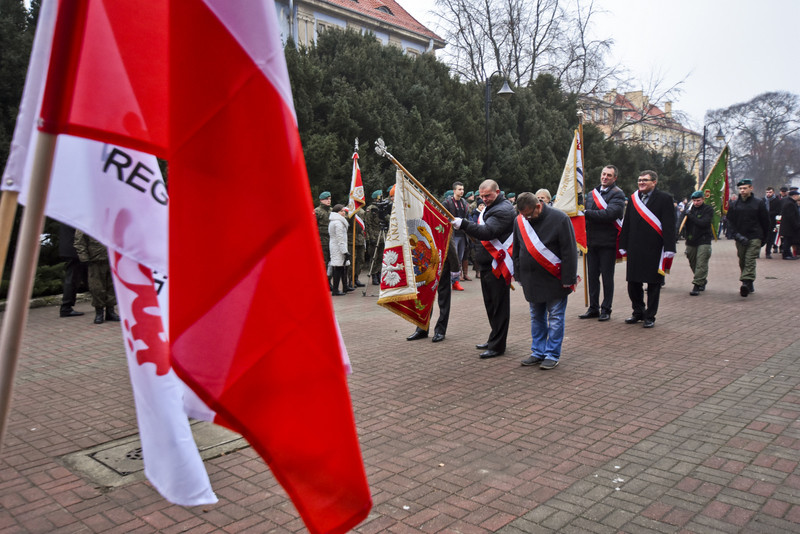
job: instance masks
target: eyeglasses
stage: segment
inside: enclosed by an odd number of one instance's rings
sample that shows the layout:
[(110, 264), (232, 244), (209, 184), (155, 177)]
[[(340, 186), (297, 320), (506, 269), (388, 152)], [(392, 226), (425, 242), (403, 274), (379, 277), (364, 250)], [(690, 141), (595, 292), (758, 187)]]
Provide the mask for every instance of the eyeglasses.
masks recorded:
[(652, 181), (651, 179), (638, 179), (637, 182), (640, 183), (646, 183)]

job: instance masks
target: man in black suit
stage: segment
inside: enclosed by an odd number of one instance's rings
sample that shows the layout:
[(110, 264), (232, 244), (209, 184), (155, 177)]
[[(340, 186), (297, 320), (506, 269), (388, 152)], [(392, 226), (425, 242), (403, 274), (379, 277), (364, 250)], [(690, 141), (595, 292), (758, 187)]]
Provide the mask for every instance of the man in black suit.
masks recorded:
[[(582, 319), (596, 318), (600, 321), (608, 321), (611, 315), (614, 290), (614, 275), (618, 249), (618, 239), (625, 207), (625, 196), (622, 190), (615, 185), (618, 175), (618, 169), (612, 165), (607, 165), (601, 172), (600, 185), (589, 192), (586, 198), (585, 216), (587, 240), (587, 253), (586, 258), (588, 270), (589, 309), (578, 317)], [(603, 290), (602, 306), (599, 300), (601, 275)]]
[[(672, 195), (657, 189), (658, 174), (654, 171), (646, 170), (641, 173), (638, 179), (638, 191), (632, 195), (624, 219), (619, 242), (620, 249), (627, 252), (627, 274), (628, 292), (633, 310), (632, 316), (624, 321), (628, 324), (633, 324), (643, 321), (644, 328), (650, 328), (654, 326), (659, 303), (661, 285), (664, 280), (664, 274), (668, 271), (676, 250), (674, 205)], [(645, 308), (643, 283), (647, 283), (647, 304)]]
[(483, 246), (477, 248), (475, 258), (476, 269), (480, 272), (481, 286), (485, 307), (491, 327), (491, 333), (486, 343), (476, 345), (477, 349), (485, 351), (480, 354), (481, 359), (493, 358), (505, 353), (507, 336), (510, 320), (510, 303), (509, 286), (513, 272), (513, 267), (508, 249), (513, 241), (513, 230), (516, 211), (500, 190), (498, 184), (492, 180), (486, 180), (479, 186), (479, 195), (487, 207), (481, 212), (477, 224), (466, 219), (454, 218), (453, 227), (463, 229), (467, 235), (480, 240)]

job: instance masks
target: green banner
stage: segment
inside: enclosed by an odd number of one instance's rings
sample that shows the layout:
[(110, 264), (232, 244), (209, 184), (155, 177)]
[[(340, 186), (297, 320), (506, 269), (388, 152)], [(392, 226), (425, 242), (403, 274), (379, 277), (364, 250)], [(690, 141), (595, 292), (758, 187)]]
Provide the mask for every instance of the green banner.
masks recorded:
[(720, 154), (711, 170), (706, 177), (699, 190), (703, 191), (706, 203), (711, 205), (714, 209), (714, 216), (712, 222), (712, 230), (716, 240), (718, 237), (718, 233), (722, 216), (726, 214), (728, 210), (729, 196), (728, 169), (729, 147), (726, 145)]

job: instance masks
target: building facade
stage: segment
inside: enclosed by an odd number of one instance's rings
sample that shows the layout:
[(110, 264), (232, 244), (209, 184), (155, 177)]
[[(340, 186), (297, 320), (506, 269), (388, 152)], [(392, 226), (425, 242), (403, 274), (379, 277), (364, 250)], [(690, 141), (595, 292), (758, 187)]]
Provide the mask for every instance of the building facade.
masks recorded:
[(580, 98), (580, 104), (584, 112), (584, 119), (586, 123), (594, 124), (610, 138), (618, 142), (641, 145), (667, 156), (673, 153), (679, 154), (687, 169), (692, 173), (697, 175), (701, 157), (703, 138), (702, 134), (681, 125), (673, 115), (671, 102), (665, 103), (663, 110), (649, 102), (649, 98), (640, 90), (621, 94), (614, 90), (607, 93), (601, 98), (587, 96)]
[(285, 44), (291, 36), (299, 46), (309, 46), (315, 44), (318, 36), (327, 29), (349, 29), (362, 33), (370, 32), (385, 45), (397, 46), (407, 53), (416, 55), (431, 53), (446, 46), (444, 40), (416, 20), (394, 0), (276, 0), (276, 4), (282, 40)]

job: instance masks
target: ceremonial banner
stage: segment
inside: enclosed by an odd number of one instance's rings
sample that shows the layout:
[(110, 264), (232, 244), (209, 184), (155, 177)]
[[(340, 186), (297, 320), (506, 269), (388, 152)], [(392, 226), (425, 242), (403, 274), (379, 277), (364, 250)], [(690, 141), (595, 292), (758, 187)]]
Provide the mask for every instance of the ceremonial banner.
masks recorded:
[(366, 202), (365, 197), (360, 168), (358, 164), (358, 153), (354, 151), (353, 158), (353, 167), (349, 197), (349, 201), (347, 207), (348, 213), (348, 217), (351, 218), (356, 214), (357, 210), (364, 206)]
[[(274, 5), (258, 0), (185, 0), (155, 3), (142, 0), (61, 0), (41, 113), (41, 130), (54, 135), (68, 133), (166, 157), (170, 166), (169, 231), (170, 303), (169, 334), (171, 366), (227, 427), (242, 434), (272, 469), (312, 533), (349, 531), (366, 517), (372, 505), (354, 423), (338, 332), (317, 243), (308, 183)], [(299, 215), (279, 225), (262, 208), (263, 199), (273, 194), (276, 182), (281, 184), (284, 205)], [(152, 198), (157, 179), (124, 173), (122, 183)], [(299, 293), (296, 286), (279, 287), (272, 283), (285, 266), (291, 257), (293, 274), (306, 281)], [(197, 254), (213, 242), (221, 262), (197, 262)], [(308, 325), (314, 325), (315, 336), (306, 336)], [(163, 234), (163, 228), (151, 227), (150, 232)], [(281, 302), (280, 314), (276, 315), (274, 302)]]
[[(211, 421), (215, 415), (183, 383), (171, 368), (165, 326), (162, 322), (163, 301), (156, 299), (156, 289), (150, 272), (152, 268), (164, 272), (167, 264), (167, 193), (156, 158), (149, 154), (62, 134), (58, 139), (46, 212), (48, 216), (81, 230), (110, 247), (109, 257), (114, 259), (112, 266), (143, 453), (145, 475), (164, 498), (175, 504), (192, 506), (217, 502), (193, 438), (185, 410), (189, 407), (193, 417)], [(41, 9), (25, 87), (3, 183), (4, 189), (19, 191), (19, 203), (26, 205), (34, 152), (38, 136), (34, 122), (39, 113), (55, 23), (57, 2), (44, 2)], [(120, 274), (131, 283), (120, 283)], [(166, 289), (158, 295), (166, 299)]]
[(712, 229), (715, 239), (717, 239), (721, 220), (728, 210), (729, 198), (728, 164), (729, 152), (729, 148), (727, 144), (718, 157), (714, 165), (701, 186), (699, 190), (703, 191), (705, 202), (710, 204), (714, 209), (714, 215), (712, 221)]
[[(426, 191), (421, 191), (398, 168), (396, 176), (394, 201), (385, 244), (378, 304), (388, 309), (421, 328), (427, 330), (441, 275), (452, 229), (449, 219), (437, 209), (432, 196)], [(444, 283), (449, 283), (449, 275)]]
[(583, 210), (582, 196), (584, 192), (584, 177), (582, 153), (582, 141), (578, 130), (575, 130), (571, 146), (553, 204), (553, 207), (566, 213), (572, 222), (576, 239), (576, 245), (578, 249), (585, 253), (587, 249), (587, 243), (585, 221)]

